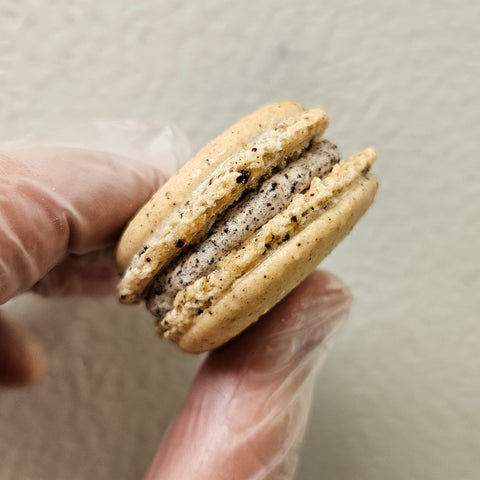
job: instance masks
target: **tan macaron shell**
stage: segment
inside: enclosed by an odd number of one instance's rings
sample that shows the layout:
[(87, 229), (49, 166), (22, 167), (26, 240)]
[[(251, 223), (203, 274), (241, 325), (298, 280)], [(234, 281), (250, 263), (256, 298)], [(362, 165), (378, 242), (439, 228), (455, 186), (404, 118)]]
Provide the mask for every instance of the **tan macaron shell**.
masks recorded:
[[(297, 195), (286, 210), (275, 217), (239, 247), (222, 260), (212, 274), (198, 280), (177, 295), (174, 309), (166, 315), (164, 320), (171, 328), (162, 334), (167, 338), (176, 341), (183, 350), (194, 353), (198, 353), (218, 347), (239, 333), (265, 313), (315, 269), (316, 265), (339, 243), (368, 208), (376, 194), (377, 182), (374, 176), (368, 172), (376, 156), (372, 148), (351, 157), (348, 162), (341, 162), (323, 182), (317, 179), (306, 193)], [(265, 247), (270, 240), (272, 247)]]
[(171, 178), (162, 187), (144, 206), (132, 220), (123, 234), (117, 250), (117, 263), (122, 273), (126, 270), (132, 258), (143, 246), (146, 240), (164, 220), (171, 211), (187, 200), (192, 190), (211, 175), (215, 168), (232, 155), (245, 147), (247, 141), (252, 140), (266, 130), (291, 117), (300, 115), (306, 111), (301, 104), (294, 102), (280, 102), (266, 106), (243, 118), (233, 126), (203, 147), (200, 151)]
[[(240, 171), (248, 171), (248, 187), (254, 186), (264, 173), (281, 164), (289, 156), (297, 154), (304, 150), (314, 136), (322, 134), (328, 123), (326, 113), (319, 109), (305, 111), (299, 105), (288, 102), (262, 109), (259, 118), (254, 113), (242, 128), (229, 130), (227, 137), (231, 136), (233, 131), (239, 131), (237, 143), (243, 146), (231, 153), (231, 146), (222, 150), (220, 140), (214, 143), (214, 152), (203, 150), (190, 162), (152, 198), (128, 228), (119, 246), (119, 263), (124, 266), (123, 258), (133, 245), (137, 247), (119, 285), (119, 297), (125, 304), (140, 300), (143, 291), (157, 272), (209, 229), (217, 216), (240, 197), (246, 186), (238, 181)], [(212, 162), (217, 166), (205, 173), (206, 165)], [(153, 224), (146, 223), (156, 216)], [(129, 241), (133, 234), (135, 241)], [(143, 230), (139, 236), (137, 229)], [(268, 128), (263, 124), (267, 120)]]

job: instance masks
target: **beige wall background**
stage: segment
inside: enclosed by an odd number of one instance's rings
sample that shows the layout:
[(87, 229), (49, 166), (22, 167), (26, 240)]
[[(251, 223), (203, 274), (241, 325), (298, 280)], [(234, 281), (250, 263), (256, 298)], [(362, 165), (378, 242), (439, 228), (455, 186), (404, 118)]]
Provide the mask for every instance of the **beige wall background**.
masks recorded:
[[(87, 123), (97, 119), (131, 118), (155, 124), (172, 123), (185, 132), (195, 150), (240, 117), (263, 104), (280, 99), (296, 99), (310, 106), (324, 106), (331, 118), (329, 137), (339, 143), (345, 155), (371, 144), (380, 152), (375, 170), (382, 183), (377, 202), (354, 232), (323, 265), (348, 282), (356, 296), (351, 317), (318, 380), (308, 436), (298, 479), (476, 480), (480, 471), (480, 328), (479, 223), (480, 185), (478, 156), (480, 115), (480, 3), (476, 1), (416, 0), (389, 2), (380, 0), (228, 1), (137, 0), (120, 1), (1, 0), (0, 5), (0, 138), (11, 139), (32, 133), (50, 135), (62, 126)], [(50, 373), (40, 385), (25, 391), (0, 391), (0, 479), (140, 479), (168, 422), (185, 395), (200, 359), (184, 356), (152, 334), (150, 318), (142, 311), (119, 307), (114, 301), (66, 300), (56, 303), (24, 295), (6, 307), (31, 327), (46, 344), (51, 356)]]

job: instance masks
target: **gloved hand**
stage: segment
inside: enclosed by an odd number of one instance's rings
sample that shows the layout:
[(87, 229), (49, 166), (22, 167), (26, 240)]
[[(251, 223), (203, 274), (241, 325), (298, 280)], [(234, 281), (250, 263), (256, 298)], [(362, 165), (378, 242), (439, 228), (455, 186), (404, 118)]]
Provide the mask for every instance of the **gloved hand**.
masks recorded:
[[(258, 323), (225, 346), (210, 354), (197, 376), (183, 408), (165, 435), (146, 479), (292, 479), (307, 421), (315, 374), (320, 365), (327, 347), (349, 310), (350, 296), (345, 286), (330, 274), (316, 272)], [(59, 147), (11, 147), (0, 149), (0, 304), (29, 289), (48, 295), (67, 294), (103, 295), (113, 293), (117, 276), (113, 260), (113, 248), (124, 225), (164, 180), (158, 166), (150, 162), (87, 150)], [(0, 384), (7, 386), (31, 384), (43, 375), (46, 367), (45, 352), (35, 338), (0, 313)]]

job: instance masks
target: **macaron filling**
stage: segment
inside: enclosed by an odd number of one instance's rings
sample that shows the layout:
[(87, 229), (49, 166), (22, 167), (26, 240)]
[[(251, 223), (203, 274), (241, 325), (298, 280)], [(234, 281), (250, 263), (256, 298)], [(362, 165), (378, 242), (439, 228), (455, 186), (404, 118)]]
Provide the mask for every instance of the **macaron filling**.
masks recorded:
[[(160, 320), (173, 308), (176, 294), (197, 280), (213, 272), (218, 261), (230, 251), (243, 243), (249, 236), (282, 211), (292, 200), (294, 196), (307, 190), (313, 178), (321, 178), (328, 174), (340, 159), (338, 148), (327, 140), (314, 141), (298, 158), (293, 159), (282, 169), (273, 173), (269, 178), (264, 179), (257, 190), (246, 192), (239, 201), (227, 210), (222, 218), (216, 221), (205, 239), (190, 248), (156, 276), (147, 289), (145, 296), (148, 310)], [(242, 184), (245, 174), (240, 173), (237, 181)]]

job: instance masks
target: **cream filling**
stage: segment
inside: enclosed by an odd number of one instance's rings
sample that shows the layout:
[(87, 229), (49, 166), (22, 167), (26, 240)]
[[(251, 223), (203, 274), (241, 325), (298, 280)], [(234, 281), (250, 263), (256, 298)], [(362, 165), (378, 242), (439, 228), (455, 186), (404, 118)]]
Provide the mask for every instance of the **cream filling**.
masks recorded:
[[(304, 192), (310, 185), (312, 178), (326, 176), (340, 159), (338, 148), (326, 139), (315, 143), (297, 159), (287, 164), (285, 168), (264, 181), (257, 191), (253, 191), (237, 204), (230, 208), (222, 219), (215, 224), (205, 240), (193, 247), (170, 266), (159, 274), (150, 285), (146, 295), (147, 307), (151, 313), (161, 319), (173, 307), (174, 299), (179, 291), (213, 271), (216, 265), (228, 252), (242, 244), (255, 231), (284, 209), (296, 193)], [(244, 178), (239, 175), (239, 182)]]

